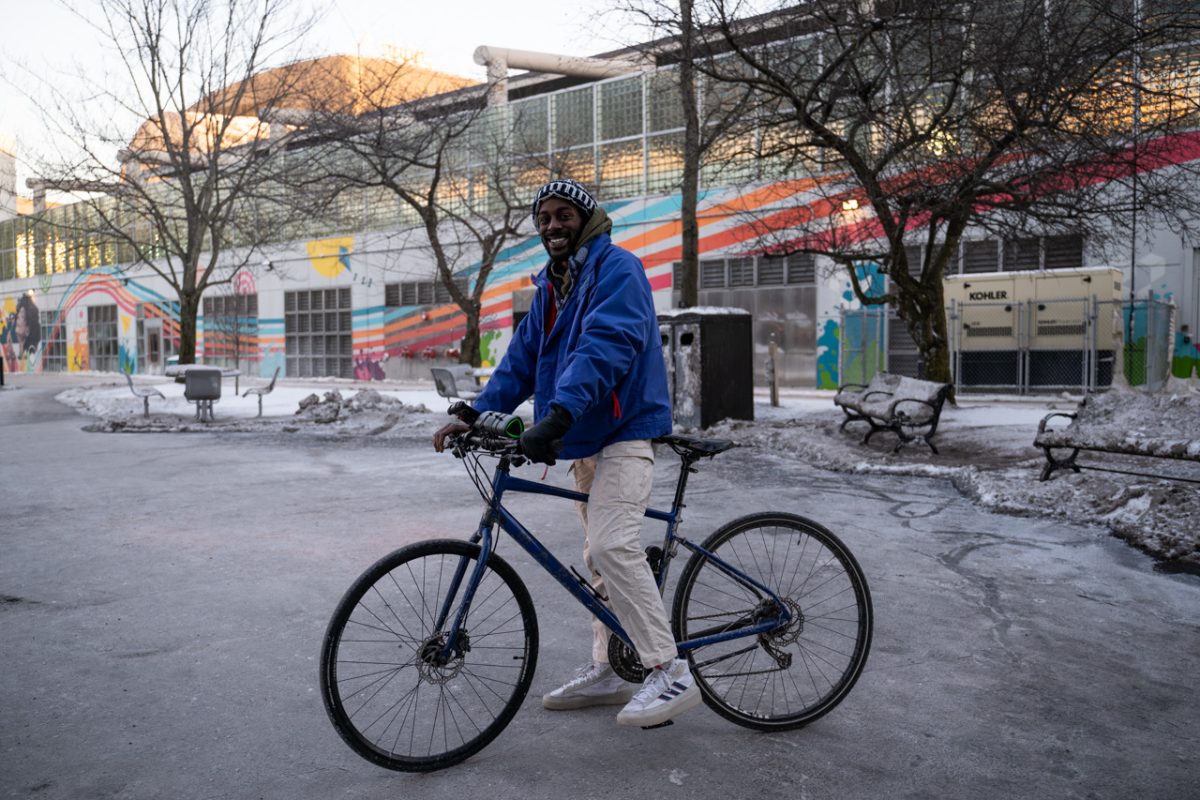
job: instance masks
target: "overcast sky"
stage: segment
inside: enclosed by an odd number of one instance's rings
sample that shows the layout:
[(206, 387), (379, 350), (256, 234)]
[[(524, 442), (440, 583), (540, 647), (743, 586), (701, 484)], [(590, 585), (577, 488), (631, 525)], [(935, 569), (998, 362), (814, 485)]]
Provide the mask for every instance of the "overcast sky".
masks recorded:
[[(482, 44), (521, 49), (587, 55), (621, 46), (620, 33), (601, 29), (597, 11), (613, 6), (612, 0), (572, 0), (564, 3), (538, 0), (333, 0), (313, 40), (315, 55), (359, 52), (368, 56), (383, 55), (386, 46), (422, 51), (427, 66), (484, 81), (485, 69), (472, 61), (473, 49)], [(89, 29), (53, 0), (0, 0), (0, 18), (6, 21), (3, 44), (0, 48), (0, 145), (15, 146), (20, 161), (46, 134), (32, 103), (18, 89), (37, 91), (24, 71), (67, 82), (78, 64), (86, 65), (103, 57), (103, 49)]]

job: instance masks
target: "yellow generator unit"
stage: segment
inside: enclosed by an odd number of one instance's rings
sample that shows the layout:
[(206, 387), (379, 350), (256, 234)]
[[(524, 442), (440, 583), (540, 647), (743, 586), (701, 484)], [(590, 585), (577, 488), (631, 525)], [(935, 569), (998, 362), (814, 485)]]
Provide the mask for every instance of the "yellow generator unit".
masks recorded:
[(1060, 270), (987, 273), (950, 276), (945, 279), (945, 297), (948, 304), (956, 370), (960, 385), (978, 387), (1035, 386), (1045, 388), (1111, 385), (1119, 326), (1114, 326), (1121, 296), (1122, 272), (1114, 268), (1081, 268)]

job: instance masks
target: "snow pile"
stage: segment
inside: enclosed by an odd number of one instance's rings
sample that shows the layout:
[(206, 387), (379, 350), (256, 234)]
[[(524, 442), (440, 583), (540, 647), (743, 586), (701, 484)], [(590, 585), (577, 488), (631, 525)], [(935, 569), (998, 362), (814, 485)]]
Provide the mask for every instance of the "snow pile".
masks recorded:
[(372, 388), (361, 389), (348, 399), (344, 399), (340, 389), (332, 389), (319, 396), (306, 387), (277, 385), (274, 391), (263, 398), (263, 417), (258, 417), (257, 398), (240, 397), (235, 393), (223, 396), (215, 405), (213, 422), (200, 422), (195, 419), (195, 409), (183, 396), (183, 387), (168, 383), (155, 384), (166, 395), (165, 399), (151, 398), (149, 417), (143, 415), (142, 403), (124, 387), (95, 386), (64, 391), (57, 396), (58, 400), (97, 420), (85, 428), (97, 432), (219, 432), (310, 433), (327, 436), (376, 436), (391, 431), (400, 434), (427, 427), (432, 415), (426, 403), (435, 403), (436, 393), (425, 388), (382, 391)]
[[(843, 416), (828, 404), (785, 413), (758, 404), (755, 412), (768, 411), (754, 422), (726, 420), (703, 434), (731, 439), (740, 445), (772, 450), (823, 468), (853, 474), (871, 473), (946, 478), (971, 501), (997, 512), (1025, 516), (1049, 516), (1105, 526), (1115, 534), (1152, 555), (1189, 570), (1200, 569), (1200, 493), (1194, 484), (1088, 470), (1081, 473), (1059, 472), (1049, 481), (1038, 480), (1046, 458), (1033, 443), (1039, 422), (1047, 413), (1075, 411), (1077, 404), (1073, 399), (1015, 402), (964, 397), (959, 407), (945, 407), (934, 441), (941, 454), (935, 455), (919, 440), (892, 454), (896, 436), (880, 431), (864, 446), (865, 423), (852, 423), (840, 431)], [(1186, 392), (1151, 395), (1119, 390), (1087, 400), (1107, 410), (1093, 422), (1092, 434), (1104, 441), (1118, 441), (1171, 431), (1162, 440), (1192, 453), (1199, 446), (1200, 426), (1200, 397)], [(1150, 473), (1200, 477), (1200, 466), (1190, 461), (1131, 459), (1105, 454), (1080, 455), (1080, 463)]]

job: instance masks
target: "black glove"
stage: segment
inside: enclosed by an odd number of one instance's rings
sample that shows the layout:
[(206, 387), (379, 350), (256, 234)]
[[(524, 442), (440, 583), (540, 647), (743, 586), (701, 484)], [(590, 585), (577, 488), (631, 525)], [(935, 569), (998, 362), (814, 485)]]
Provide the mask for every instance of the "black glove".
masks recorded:
[(468, 425), (472, 425), (480, 415), (480, 412), (475, 409), (467, 402), (460, 400), (450, 405), (447, 412), (450, 416), (455, 416)]
[(520, 438), (521, 449), (532, 462), (555, 465), (558, 452), (562, 450), (562, 439), (573, 424), (573, 420), (569, 412), (557, 405), (552, 405), (550, 411), (544, 418), (524, 432)]

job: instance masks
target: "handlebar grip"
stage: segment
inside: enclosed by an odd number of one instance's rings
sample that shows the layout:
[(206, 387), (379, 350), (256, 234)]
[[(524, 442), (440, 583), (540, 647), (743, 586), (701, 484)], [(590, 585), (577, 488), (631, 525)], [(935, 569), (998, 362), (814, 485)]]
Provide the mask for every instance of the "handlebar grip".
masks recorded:
[(466, 424), (471, 425), (478, 419), (480, 413), (469, 404), (459, 399), (449, 406), (447, 413), (456, 417)]
[(473, 425), (476, 430), (487, 435), (505, 439), (518, 440), (524, 431), (524, 424), (521, 418), (511, 414), (504, 414), (494, 411), (487, 411), (481, 413)]

